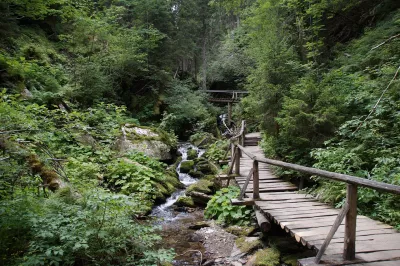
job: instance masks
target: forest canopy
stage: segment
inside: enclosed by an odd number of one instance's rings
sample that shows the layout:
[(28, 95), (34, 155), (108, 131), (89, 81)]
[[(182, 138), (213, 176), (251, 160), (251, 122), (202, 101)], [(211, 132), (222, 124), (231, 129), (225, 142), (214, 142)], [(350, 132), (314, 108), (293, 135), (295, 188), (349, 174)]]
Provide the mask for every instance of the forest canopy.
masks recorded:
[[(216, 117), (226, 111), (226, 106), (209, 104), (205, 89), (244, 90), (249, 92), (234, 109), (234, 121), (246, 120), (250, 130), (263, 132), (262, 147), (267, 157), (392, 184), (400, 185), (400, 100), (399, 96), (400, 42), (400, 2), (395, 0), (96, 0), (3, 0), (0, 4), (0, 236), (0, 265), (157, 265), (173, 260), (173, 251), (158, 248), (159, 237), (154, 226), (137, 220), (145, 215), (177, 185), (175, 174), (165, 163), (139, 152), (121, 153), (116, 147), (124, 136), (121, 128), (125, 126), (149, 128), (157, 133), (157, 139), (176, 149), (177, 140), (186, 140), (193, 134), (207, 134), (219, 138)], [(400, 228), (400, 197), (368, 189), (359, 189), (359, 212)], [(345, 186), (341, 184), (278, 169), (277, 174), (296, 182), (305, 177), (308, 192), (337, 207), (344, 204)]]

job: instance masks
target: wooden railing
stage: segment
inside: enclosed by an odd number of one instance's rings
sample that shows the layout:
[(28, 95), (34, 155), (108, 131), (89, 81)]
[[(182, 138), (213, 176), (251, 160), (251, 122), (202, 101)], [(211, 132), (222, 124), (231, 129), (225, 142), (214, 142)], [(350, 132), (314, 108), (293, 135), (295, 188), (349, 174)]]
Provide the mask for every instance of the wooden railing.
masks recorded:
[(365, 187), (384, 192), (400, 195), (400, 186), (385, 183), (349, 175), (341, 174), (318, 169), (266, 158), (260, 158), (250, 152), (244, 147), (245, 131), (245, 122), (242, 122), (243, 127), (241, 131), (241, 135), (231, 139), (232, 152), (231, 163), (228, 175), (233, 174), (233, 166), (235, 169), (234, 174), (240, 175), (240, 160), (242, 152), (253, 160), (253, 166), (250, 170), (239, 197), (238, 200), (242, 200), (251, 178), (253, 178), (253, 200), (259, 199), (259, 173), (258, 164), (263, 163), (297, 171), (311, 175), (319, 176), (328, 179), (347, 183), (346, 201), (343, 207), (339, 213), (332, 227), (318, 253), (315, 259), (315, 263), (319, 263), (335, 233), (345, 218), (344, 244), (343, 257), (346, 260), (355, 260), (355, 254), (356, 229), (357, 209), (357, 191), (358, 187)]

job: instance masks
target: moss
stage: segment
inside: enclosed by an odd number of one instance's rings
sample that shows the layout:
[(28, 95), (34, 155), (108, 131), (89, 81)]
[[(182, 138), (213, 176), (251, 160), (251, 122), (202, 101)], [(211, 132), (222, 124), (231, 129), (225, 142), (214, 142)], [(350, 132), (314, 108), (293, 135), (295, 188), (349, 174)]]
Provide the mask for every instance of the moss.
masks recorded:
[(251, 234), (255, 229), (255, 227), (253, 226), (240, 226), (234, 225), (226, 228), (225, 230), (230, 233), (240, 237), (245, 236), (247, 236)]
[(271, 247), (266, 249), (260, 250), (255, 253), (256, 258), (255, 263), (256, 266), (279, 266), (280, 264), (280, 253), (275, 247)]
[(208, 194), (212, 194), (214, 191), (214, 184), (211, 182), (205, 179), (202, 179), (200, 180), (194, 184), (190, 185), (187, 189), (186, 192), (189, 193), (194, 191), (203, 193)]
[(187, 159), (189, 160), (193, 160), (197, 158), (198, 154), (197, 150), (193, 149), (189, 149), (187, 152)]
[(194, 165), (194, 161), (190, 160), (186, 161), (182, 161), (181, 164), (180, 169), (181, 173), (188, 173), (193, 169)]
[(191, 197), (183, 196), (182, 196), (177, 199), (177, 201), (173, 204), (180, 207), (189, 207), (193, 208), (196, 207), (196, 206), (192, 198)]
[(261, 242), (258, 238), (253, 240), (249, 240), (248, 238), (244, 237), (239, 237), (241, 238), (237, 238), (235, 242), (237, 247), (243, 252), (246, 253), (248, 253), (260, 247), (261, 246)]
[(185, 187), (184, 184), (181, 183), (177, 177), (169, 175), (166, 175), (165, 180), (164, 182), (168, 184), (174, 185), (172, 186), (176, 189), (177, 188), (183, 188)]
[(155, 185), (157, 189), (155, 191), (157, 197), (157, 199), (160, 194), (165, 196), (169, 196), (170, 194), (167, 189), (167, 188), (162, 185), (163, 184), (153, 182), (153, 185)]
[(300, 254), (290, 254), (282, 257), (282, 261), (287, 265), (292, 266), (296, 266), (297, 264), (297, 260), (301, 258), (302, 257), (298, 255)]
[(195, 178), (201, 178), (205, 175), (200, 171), (191, 170), (189, 173), (189, 175)]

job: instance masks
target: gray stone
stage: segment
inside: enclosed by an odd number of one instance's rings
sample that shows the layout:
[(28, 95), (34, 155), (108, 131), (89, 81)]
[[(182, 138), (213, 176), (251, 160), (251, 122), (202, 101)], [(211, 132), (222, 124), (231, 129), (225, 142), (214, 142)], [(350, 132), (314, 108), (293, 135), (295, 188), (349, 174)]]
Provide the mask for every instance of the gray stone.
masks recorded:
[(142, 128), (138, 126), (133, 126), (128, 124), (121, 127), (122, 135), (117, 144), (117, 149), (121, 152), (128, 152), (133, 150), (145, 153), (147, 156), (155, 158), (161, 160), (171, 160), (172, 158), (171, 151), (172, 147), (161, 141), (159, 135), (150, 129), (146, 128)]
[(188, 173), (193, 169), (194, 165), (194, 161), (190, 160), (186, 160), (188, 161), (182, 161), (180, 167), (180, 172), (183, 173)]

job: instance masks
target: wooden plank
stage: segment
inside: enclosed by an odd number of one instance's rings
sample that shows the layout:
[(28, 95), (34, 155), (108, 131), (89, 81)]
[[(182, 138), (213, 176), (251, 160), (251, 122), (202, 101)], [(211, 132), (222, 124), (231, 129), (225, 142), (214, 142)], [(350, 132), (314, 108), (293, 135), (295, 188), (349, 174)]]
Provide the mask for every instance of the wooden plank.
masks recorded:
[(398, 260), (396, 261), (389, 261), (373, 262), (366, 262), (358, 264), (351, 264), (354, 266), (398, 266), (400, 265), (400, 261)]
[[(357, 237), (364, 236), (368, 236), (380, 234), (378, 235), (387, 235), (394, 234), (398, 233), (393, 229), (389, 228), (384, 228), (386, 229), (374, 229), (361, 231), (357, 231), (356, 234)], [(323, 235), (315, 235), (313, 236), (307, 236), (307, 240), (310, 241), (325, 239)], [(333, 237), (336, 238), (343, 238), (344, 235), (343, 234)]]
[(267, 201), (262, 201), (258, 203), (259, 206), (264, 208), (264, 207), (269, 210), (276, 209), (292, 208), (303, 207), (308, 207), (312, 210), (313, 206), (326, 206), (325, 204), (317, 201), (308, 201), (292, 202), (288, 203), (284, 202), (281, 203), (277, 202), (272, 203)]
[(345, 237), (343, 253), (343, 258), (346, 260), (354, 260), (355, 256), (356, 246), (356, 235), (357, 213), (357, 186), (353, 184), (347, 184), (347, 190), (346, 201), (349, 206), (349, 210), (346, 216), (345, 225)]
[(299, 265), (307, 266), (330, 265), (356, 265), (360, 263), (386, 262), (394, 261), (399, 263), (400, 255), (400, 251), (396, 250), (391, 250), (389, 251), (383, 251), (363, 253), (356, 253), (356, 257), (355, 261), (347, 261), (343, 260), (342, 255), (325, 255), (322, 259), (321, 264), (315, 264), (314, 258), (307, 258), (298, 260)]
[[(390, 243), (387, 244), (383, 243), (379, 245), (377, 245), (371, 242), (367, 242), (363, 241), (364, 242), (357, 242), (357, 252), (370, 252), (394, 250), (399, 250), (400, 252), (400, 246), (390, 244)], [(330, 255), (338, 254), (342, 254), (343, 252), (343, 244), (341, 243), (332, 243), (326, 251), (325, 254)]]
[(251, 206), (255, 204), (255, 203), (254, 199), (246, 198), (242, 199), (231, 199), (231, 203), (232, 205), (241, 206)]
[[(290, 232), (291, 235), (296, 238), (296, 241), (301, 242), (301, 238), (302, 240), (307, 242), (308, 237), (311, 236), (321, 235), (327, 234), (330, 228), (330, 226), (325, 226), (327, 227), (310, 228), (306, 229), (291, 229)], [(377, 229), (391, 229), (391, 227), (387, 225), (381, 225), (369, 224), (365, 225), (361, 224), (357, 227), (357, 231), (365, 231)], [(342, 225), (338, 228), (337, 233), (339, 234), (343, 234), (344, 232), (344, 225)]]

